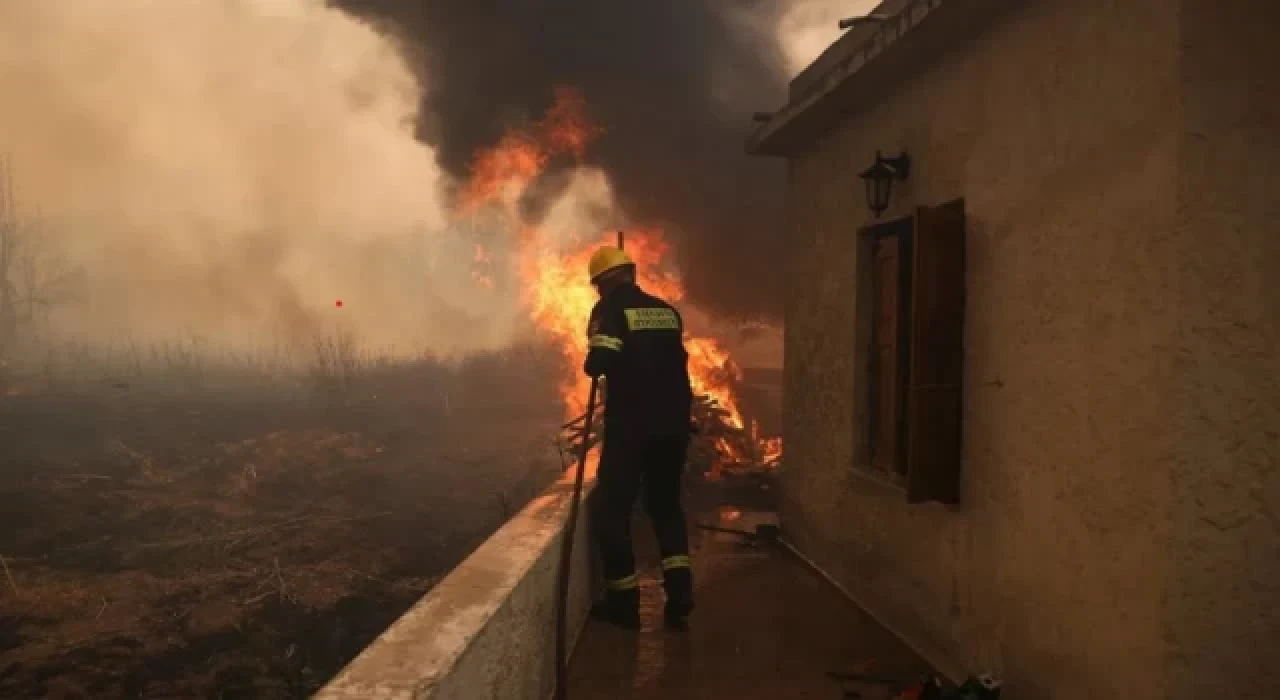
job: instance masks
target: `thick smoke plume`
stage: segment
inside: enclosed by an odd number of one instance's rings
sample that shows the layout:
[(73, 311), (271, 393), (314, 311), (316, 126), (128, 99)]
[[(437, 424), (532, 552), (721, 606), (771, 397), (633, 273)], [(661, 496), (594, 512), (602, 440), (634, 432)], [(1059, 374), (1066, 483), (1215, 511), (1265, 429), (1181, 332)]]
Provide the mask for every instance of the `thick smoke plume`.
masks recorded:
[(364, 344), (445, 350), (497, 346), (510, 340), (511, 324), (494, 320), (495, 309), (475, 296), (469, 268), (470, 243), (449, 231), (444, 196), (448, 179), (438, 165), (435, 150), (416, 137), (424, 87), (395, 42), (358, 18), (316, 0), (69, 0), (54, 2), (0, 2), (0, 153), (10, 165), (19, 229), (25, 250), (56, 252), (61, 268), (80, 270), (77, 303), (56, 306), (51, 320), (90, 338), (140, 340), (194, 332), (221, 341), (304, 340), (340, 328), (354, 332)]
[(720, 315), (780, 317), (781, 299), (777, 261), (781, 245), (781, 175), (778, 164), (746, 158), (741, 149), (752, 111), (780, 104), (788, 65), (775, 34), (784, 2), (703, 0), (647, 0), (640, 2), (565, 0), (555, 3), (467, 0), (338, 0), (337, 4), (358, 15), (395, 26), (415, 53), (415, 66), (428, 89), (420, 127), (423, 138), (438, 149), (443, 167), (455, 174), (465, 173), (477, 148), (497, 141), (509, 126), (540, 115), (552, 100), (554, 86), (565, 84), (580, 89), (595, 119), (607, 129), (587, 156), (607, 173), (625, 217), (637, 225), (662, 227), (675, 245), (691, 302)]

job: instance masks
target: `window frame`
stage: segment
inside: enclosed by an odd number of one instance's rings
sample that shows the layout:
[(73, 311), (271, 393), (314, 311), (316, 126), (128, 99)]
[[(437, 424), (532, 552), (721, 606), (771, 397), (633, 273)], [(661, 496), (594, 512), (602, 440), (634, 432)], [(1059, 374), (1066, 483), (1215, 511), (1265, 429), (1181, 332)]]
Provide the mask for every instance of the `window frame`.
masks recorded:
[[(905, 408), (910, 361), (911, 271), (914, 231), (914, 215), (864, 227), (859, 233), (859, 267), (864, 279), (860, 282), (859, 289), (864, 300), (858, 309), (862, 325), (859, 344), (864, 356), (863, 364), (864, 388), (860, 398), (864, 409), (860, 423), (859, 468), (896, 485), (905, 487), (906, 461), (907, 414)], [(879, 247), (888, 239), (897, 239), (896, 319), (895, 324), (896, 338), (893, 342), (896, 376), (893, 382), (895, 415), (893, 419), (897, 425), (893, 432), (894, 452), (891, 464), (886, 468), (878, 464), (878, 446), (883, 417), (881, 413), (881, 394), (879, 318), (882, 311), (879, 256)]]
[[(937, 502), (951, 505), (958, 504), (962, 463), (962, 388), (966, 269), (965, 261), (966, 219), (964, 199), (956, 199), (934, 207), (918, 207), (915, 214), (861, 228), (857, 233), (855, 329), (855, 388), (854, 435), (855, 473), (905, 492), (907, 503)], [(875, 446), (880, 442), (882, 383), (878, 365), (882, 350), (875, 332), (880, 326), (881, 304), (877, 248), (882, 240), (898, 237), (898, 274), (894, 353), (898, 376), (893, 384), (895, 421), (895, 457), (890, 470), (877, 463)]]

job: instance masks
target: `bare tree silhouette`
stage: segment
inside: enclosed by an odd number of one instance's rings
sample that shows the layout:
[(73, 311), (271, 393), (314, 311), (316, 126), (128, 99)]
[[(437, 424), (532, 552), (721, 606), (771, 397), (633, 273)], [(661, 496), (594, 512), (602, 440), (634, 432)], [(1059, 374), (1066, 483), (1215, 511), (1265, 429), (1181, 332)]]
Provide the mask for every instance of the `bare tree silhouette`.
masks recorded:
[(53, 308), (59, 304), (73, 301), (82, 294), (84, 285), (84, 270), (70, 264), (60, 252), (54, 249), (39, 217), (24, 217), (20, 211), (15, 193), (11, 159), (0, 157), (0, 357), (20, 339), (20, 334), (27, 328), (47, 321)]
[(18, 239), (16, 207), (9, 159), (0, 155), (0, 354), (15, 339), (17, 331), (17, 290), (14, 278), (19, 245)]

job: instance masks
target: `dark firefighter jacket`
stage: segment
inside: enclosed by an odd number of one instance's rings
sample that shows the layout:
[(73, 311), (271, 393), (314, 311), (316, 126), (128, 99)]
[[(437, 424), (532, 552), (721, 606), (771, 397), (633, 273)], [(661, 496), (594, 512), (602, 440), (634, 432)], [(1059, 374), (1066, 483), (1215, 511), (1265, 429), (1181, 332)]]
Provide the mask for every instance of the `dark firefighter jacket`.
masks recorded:
[(614, 289), (598, 301), (592, 311), (588, 330), (589, 350), (583, 370), (590, 376), (604, 376), (606, 381), (605, 435), (642, 438), (660, 435), (689, 434), (692, 394), (687, 366), (688, 356), (683, 343), (683, 324), (681, 316), (671, 305), (631, 284)]

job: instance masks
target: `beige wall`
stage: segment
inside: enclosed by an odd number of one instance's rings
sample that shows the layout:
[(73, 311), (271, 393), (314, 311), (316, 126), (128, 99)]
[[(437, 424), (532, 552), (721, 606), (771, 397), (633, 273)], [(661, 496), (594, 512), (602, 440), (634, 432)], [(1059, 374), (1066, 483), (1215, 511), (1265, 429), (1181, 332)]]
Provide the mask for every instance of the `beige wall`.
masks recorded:
[[(1278, 194), (1277, 95), (1255, 80), (1247, 102), (1242, 81), (1227, 84), (1218, 71), (1244, 69), (1228, 56), (1243, 31), (1258, 61), (1276, 42), (1244, 14), (1207, 0), (1186, 0), (1183, 13), (1167, 0), (1034, 0), (859, 112), (790, 164), (785, 507), (786, 525), (796, 542), (876, 613), (948, 667), (1002, 672), (1014, 696), (1041, 700), (1191, 697), (1182, 689), (1215, 680), (1217, 689), (1239, 686), (1235, 698), (1271, 696), (1279, 665), (1261, 655), (1277, 648), (1277, 431), (1280, 427)], [(855, 428), (865, 421), (854, 389), (862, 376), (854, 355), (856, 230), (869, 220), (857, 173), (877, 150), (910, 150), (915, 171), (885, 219), (963, 195), (969, 211), (965, 368), (963, 506), (909, 506), (896, 488), (866, 478), (855, 467)], [(1247, 152), (1265, 146), (1272, 156), (1248, 161)]]
[(1185, 102), (1178, 185), (1178, 325), (1170, 348), (1174, 357), (1173, 539), (1166, 629), (1171, 678), (1180, 689), (1175, 698), (1280, 696), (1280, 472), (1280, 80), (1280, 4), (1270, 0), (1182, 0), (1180, 70)]

